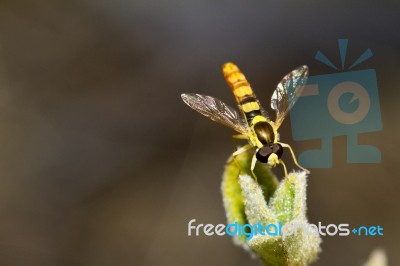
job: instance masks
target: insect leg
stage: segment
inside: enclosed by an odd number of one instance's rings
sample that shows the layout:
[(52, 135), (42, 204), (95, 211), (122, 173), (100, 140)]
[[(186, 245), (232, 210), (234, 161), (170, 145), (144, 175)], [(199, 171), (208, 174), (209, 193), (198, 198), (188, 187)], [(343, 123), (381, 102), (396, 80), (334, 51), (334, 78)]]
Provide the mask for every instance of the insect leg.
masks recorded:
[(253, 145), (247, 144), (242, 147), (236, 150), (232, 155), (232, 157), (235, 157), (240, 154), (254, 147), (251, 146)]
[(248, 140), (248, 139), (245, 135), (241, 134), (235, 134), (237, 135), (233, 135), (232, 138), (235, 150), (237, 150), (238, 146), (237, 143), (238, 140)]
[(255, 165), (257, 160), (256, 158), (256, 154), (254, 154), (252, 158), (251, 165), (250, 169), (252, 174), (255, 179), (255, 180), (258, 184), (257, 177), (254, 172)]
[[(239, 170), (241, 169), (240, 164), (236, 161), (235, 157), (242, 153), (247, 151), (248, 150), (253, 148), (253, 146), (249, 144), (248, 144), (244, 146), (235, 151), (232, 155), (232, 159), (234, 160), (236, 165), (238, 166)], [(255, 167), (256, 161), (257, 163), (256, 154), (254, 154), (252, 158), (250, 170), (252, 174), (256, 181), (257, 183), (257, 178), (253, 171)]]
[(246, 151), (247, 150), (251, 148), (252, 147), (246, 147), (250, 145), (246, 145), (238, 149), (237, 143), (236, 140), (243, 139), (247, 139), (247, 137), (241, 134), (236, 134), (238, 135), (233, 135), (232, 138), (234, 146), (235, 151), (232, 155), (232, 159), (238, 168), (239, 170), (239, 175), (240, 173), (240, 165), (235, 158), (235, 157), (241, 153)]
[(284, 160), (279, 159), (279, 163), (283, 165), (285, 176), (286, 178), (288, 176), (287, 169), (283, 161)]
[(238, 170), (237, 177), (240, 176), (241, 170), (240, 164), (238, 162), (235, 157), (232, 156), (232, 160), (236, 166)]
[(236, 134), (232, 136), (233, 139), (237, 139), (246, 140), (248, 139), (247, 136), (246, 136), (242, 134)]
[(283, 147), (288, 148), (290, 151), (295, 164), (295, 165), (304, 171), (309, 174), (310, 172), (310, 171), (306, 169), (299, 165), (299, 164), (291, 147), (289, 144), (279, 142), (282, 146)]

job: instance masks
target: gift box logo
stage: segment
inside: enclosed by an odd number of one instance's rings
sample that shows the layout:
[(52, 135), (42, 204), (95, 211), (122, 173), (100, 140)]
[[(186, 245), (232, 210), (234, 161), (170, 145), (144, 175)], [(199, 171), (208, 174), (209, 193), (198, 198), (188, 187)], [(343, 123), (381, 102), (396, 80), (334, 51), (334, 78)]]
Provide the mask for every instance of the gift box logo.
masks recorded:
[[(348, 39), (339, 39), (339, 49), (341, 57), (341, 65), (343, 72), (309, 77), (308, 81), (297, 102), (291, 110), (291, 122), (293, 138), (297, 141), (321, 139), (321, 149), (305, 151), (299, 155), (299, 161), (302, 166), (312, 168), (332, 168), (332, 137), (337, 136), (347, 136), (347, 163), (379, 163), (381, 159), (380, 150), (370, 145), (360, 145), (357, 140), (360, 133), (374, 132), (382, 129), (376, 73), (374, 69), (352, 71), (351, 69), (363, 62), (372, 56), (372, 51), (368, 48), (349, 68), (345, 69), (345, 61)], [(315, 58), (334, 69), (339, 70), (325, 55), (318, 51)]]

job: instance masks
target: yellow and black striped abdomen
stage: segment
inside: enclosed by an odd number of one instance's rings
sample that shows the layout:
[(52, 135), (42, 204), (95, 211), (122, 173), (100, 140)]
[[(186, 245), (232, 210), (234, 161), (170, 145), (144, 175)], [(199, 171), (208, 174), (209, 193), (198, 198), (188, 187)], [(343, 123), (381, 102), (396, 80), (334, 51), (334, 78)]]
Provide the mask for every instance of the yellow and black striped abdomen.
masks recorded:
[(231, 88), (236, 99), (248, 122), (250, 124), (254, 117), (262, 115), (260, 110), (260, 106), (256, 97), (247, 80), (243, 74), (235, 64), (231, 63), (227, 63), (223, 65), (223, 73), (225, 78), (227, 82)]

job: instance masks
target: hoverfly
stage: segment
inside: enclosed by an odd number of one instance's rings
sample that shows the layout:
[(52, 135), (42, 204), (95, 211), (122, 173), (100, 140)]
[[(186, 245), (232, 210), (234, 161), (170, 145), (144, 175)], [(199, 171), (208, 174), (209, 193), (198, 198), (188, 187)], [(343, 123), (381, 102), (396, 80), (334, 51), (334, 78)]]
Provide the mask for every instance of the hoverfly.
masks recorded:
[(286, 143), (279, 142), (279, 137), (278, 130), (287, 114), (298, 98), (306, 82), (308, 74), (308, 67), (304, 65), (297, 68), (285, 76), (277, 86), (271, 98), (271, 108), (276, 111), (276, 117), (274, 122), (269, 118), (267, 113), (261, 106), (246, 78), (235, 64), (229, 62), (223, 65), (222, 69), (223, 74), (235, 97), (241, 113), (236, 112), (236, 110), (219, 100), (210, 96), (190, 93), (185, 93), (181, 95), (182, 99), (188, 106), (212, 120), (232, 128), (240, 134), (232, 136), (235, 139), (241, 139), (248, 140), (249, 143), (240, 148), (233, 153), (232, 157), (256, 147), (256, 151), (252, 158), (251, 167), (251, 173), (255, 176), (253, 171), (257, 161), (263, 163), (267, 163), (269, 167), (274, 167), (278, 164), (282, 164), (286, 177), (288, 172), (282, 158), (283, 148), (287, 148), (291, 153), (295, 165), (304, 171), (310, 172), (298, 164), (292, 148)]

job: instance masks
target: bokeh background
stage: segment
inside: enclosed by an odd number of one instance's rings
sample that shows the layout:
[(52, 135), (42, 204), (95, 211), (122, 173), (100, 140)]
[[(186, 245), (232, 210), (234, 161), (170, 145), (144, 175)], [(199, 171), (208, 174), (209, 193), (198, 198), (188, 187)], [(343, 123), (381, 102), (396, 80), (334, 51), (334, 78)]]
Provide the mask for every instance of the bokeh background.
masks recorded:
[[(369, 47), (375, 55), (356, 69), (376, 68), (383, 125), (383, 131), (359, 135), (360, 142), (377, 146), (382, 152), (381, 164), (346, 164), (346, 137), (333, 138), (334, 165), (332, 169), (312, 169), (308, 189), (309, 220), (315, 222), (383, 226), (385, 235), (381, 237), (325, 237), (320, 258), (314, 265), (361, 265), (373, 249), (380, 247), (386, 250), (390, 265), (400, 265), (399, 240), (400, 233), (398, 148), (400, 143), (399, 104), (400, 65), (399, 4), (394, 1), (324, 1), (159, 1), (61, 1), (1, 1), (0, 9), (0, 265), (260, 265), (244, 251), (234, 245), (229, 237), (187, 237), (187, 222), (194, 218), (200, 223), (226, 223), (220, 190), (221, 175), (226, 160), (233, 150), (229, 129), (207, 120), (185, 106), (179, 97), (182, 92), (196, 92), (214, 96), (233, 105), (234, 99), (221, 74), (220, 67), (226, 61), (235, 61), (246, 74), (261, 101), (268, 107), (270, 96), (281, 77), (299, 64), (308, 64), (311, 75), (334, 73), (332, 69), (313, 59), (316, 51), (321, 50), (335, 63), (339, 63), (338, 38), (349, 38), (348, 61), (353, 61)], [(280, 130), (281, 139), (291, 144), (297, 153), (319, 145), (319, 141), (297, 142), (292, 139), (289, 117)]]

